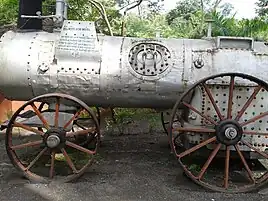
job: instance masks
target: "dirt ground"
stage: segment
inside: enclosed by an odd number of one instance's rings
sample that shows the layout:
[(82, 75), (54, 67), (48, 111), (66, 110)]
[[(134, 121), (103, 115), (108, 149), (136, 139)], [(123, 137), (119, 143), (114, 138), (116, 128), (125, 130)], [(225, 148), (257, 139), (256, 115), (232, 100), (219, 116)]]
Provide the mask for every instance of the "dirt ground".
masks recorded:
[(147, 134), (112, 136), (106, 136), (103, 140), (101, 148), (100, 159), (78, 181), (61, 185), (53, 184), (48, 185), (42, 184), (32, 184), (27, 180), (20, 176), (10, 163), (5, 151), (3, 138), (0, 138), (0, 200), (3, 201), (49, 201), (82, 201), (86, 200), (99, 201), (150, 201), (161, 200), (214, 201), (221, 201), (234, 200), (241, 201), (250, 200), (255, 201), (268, 199), (268, 193), (265, 189), (258, 193), (242, 194), (224, 194), (207, 191), (195, 184), (184, 176), (181, 169), (171, 153), (167, 142), (167, 138), (163, 132), (152, 132)]

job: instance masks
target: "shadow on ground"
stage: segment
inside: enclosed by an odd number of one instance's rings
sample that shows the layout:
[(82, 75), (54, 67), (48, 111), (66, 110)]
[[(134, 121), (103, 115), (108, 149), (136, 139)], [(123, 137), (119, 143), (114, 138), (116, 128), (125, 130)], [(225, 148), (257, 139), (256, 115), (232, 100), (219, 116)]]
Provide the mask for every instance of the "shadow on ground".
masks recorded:
[(131, 201), (164, 200), (187, 200), (191, 201), (204, 200), (218, 201), (233, 200), (255, 200), (267, 200), (268, 195), (256, 193), (246, 194), (239, 194), (233, 195), (209, 192), (195, 184), (183, 175), (182, 171), (171, 153), (167, 142), (167, 138), (164, 133), (154, 133), (150, 134), (146, 134), (123, 136), (106, 136), (103, 141), (97, 162), (79, 179), (75, 182), (60, 185), (55, 183), (50, 185), (38, 184), (32, 184), (27, 180), (22, 178), (13, 167), (10, 163), (5, 153), (3, 139), (0, 143), (1, 163), (0, 187), (1, 201), (19, 200), (23, 201), (42, 200), (60, 201), (97, 200), (106, 201), (121, 200)]

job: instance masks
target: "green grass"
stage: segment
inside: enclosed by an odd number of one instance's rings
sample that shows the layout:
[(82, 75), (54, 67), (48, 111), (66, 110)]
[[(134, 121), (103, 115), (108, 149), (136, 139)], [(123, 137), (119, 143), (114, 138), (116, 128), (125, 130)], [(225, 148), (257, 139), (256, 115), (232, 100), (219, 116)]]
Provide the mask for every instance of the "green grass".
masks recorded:
[[(114, 111), (115, 113), (116, 125), (120, 127), (125, 126), (130, 123), (139, 121), (142, 122), (142, 121), (147, 122), (149, 123), (150, 129), (152, 129), (158, 127), (162, 127), (160, 113), (152, 109), (147, 109), (141, 108), (143, 109), (137, 108), (115, 108)], [(107, 128), (115, 126), (115, 124), (112, 120), (108, 119), (110, 120), (106, 120)]]

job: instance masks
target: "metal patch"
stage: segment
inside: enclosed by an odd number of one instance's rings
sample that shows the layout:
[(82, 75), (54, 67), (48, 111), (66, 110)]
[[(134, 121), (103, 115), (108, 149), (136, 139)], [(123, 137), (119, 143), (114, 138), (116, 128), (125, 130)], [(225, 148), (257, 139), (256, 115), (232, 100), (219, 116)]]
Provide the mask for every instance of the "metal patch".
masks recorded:
[(89, 53), (92, 54), (97, 53), (98, 55), (98, 45), (96, 33), (94, 24), (93, 22), (73, 21), (67, 20), (69, 21), (65, 21), (61, 32), (60, 37), (57, 48), (56, 49), (56, 56), (61, 56), (61, 54), (65, 55), (66, 54), (71, 54), (68, 56), (78, 57), (86, 55)]
[(49, 35), (45, 32), (40, 32), (33, 35), (31, 43), (29, 50), (28, 58), (30, 63), (27, 70), (29, 73), (29, 81), (33, 91), (34, 96), (37, 96), (41, 94), (48, 93), (53, 89), (57, 88), (57, 79), (56, 81), (57, 73), (57, 68), (53, 62), (54, 54), (54, 46), (57, 35), (53, 34), (49, 34)]
[(164, 72), (170, 66), (171, 62), (171, 54), (168, 48), (160, 44), (147, 42), (149, 43), (140, 43), (136, 45), (130, 50), (129, 55), (129, 63), (135, 72), (141, 75), (148, 76), (155, 76)]
[[(162, 41), (157, 40), (141, 39), (138, 40), (133, 38), (128, 38), (130, 39), (124, 41), (122, 48), (122, 65), (129, 68), (124, 69), (124, 74), (129, 74), (129, 77), (134, 78), (138, 78), (138, 80), (151, 81), (156, 81), (167, 76), (171, 72), (175, 65), (175, 60), (177, 59), (174, 47), (164, 40)], [(181, 49), (180, 45), (177, 49)]]
[[(65, 20), (60, 35), (59, 41), (58, 41), (56, 46), (55, 57), (57, 60), (58, 68), (58, 72), (64, 74), (100, 74), (100, 66), (101, 58), (100, 45), (97, 38), (95, 26), (93, 22), (83, 21), (79, 21)], [(77, 66), (77, 62), (79, 62), (79, 66)]]

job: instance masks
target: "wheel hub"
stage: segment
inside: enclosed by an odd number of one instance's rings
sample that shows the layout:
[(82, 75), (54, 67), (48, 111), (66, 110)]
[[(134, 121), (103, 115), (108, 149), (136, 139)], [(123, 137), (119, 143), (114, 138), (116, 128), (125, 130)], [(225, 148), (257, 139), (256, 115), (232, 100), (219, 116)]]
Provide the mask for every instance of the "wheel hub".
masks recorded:
[(239, 123), (233, 120), (227, 120), (220, 122), (216, 127), (216, 135), (218, 142), (219, 142), (226, 145), (234, 145), (238, 143), (241, 139), (242, 138), (243, 130)]
[(232, 127), (228, 127), (225, 131), (225, 137), (229, 139), (230, 140), (231, 140), (235, 139), (238, 134), (238, 130), (237, 132), (236, 128)]
[(47, 147), (52, 149), (55, 148), (59, 147), (65, 143), (66, 139), (65, 140), (66, 136), (66, 132), (64, 130), (58, 129), (52, 129), (48, 130), (45, 134), (45, 136), (44, 141)]
[(56, 135), (51, 135), (47, 138), (46, 143), (49, 148), (53, 148), (57, 147), (60, 143), (61, 142), (60, 138)]

